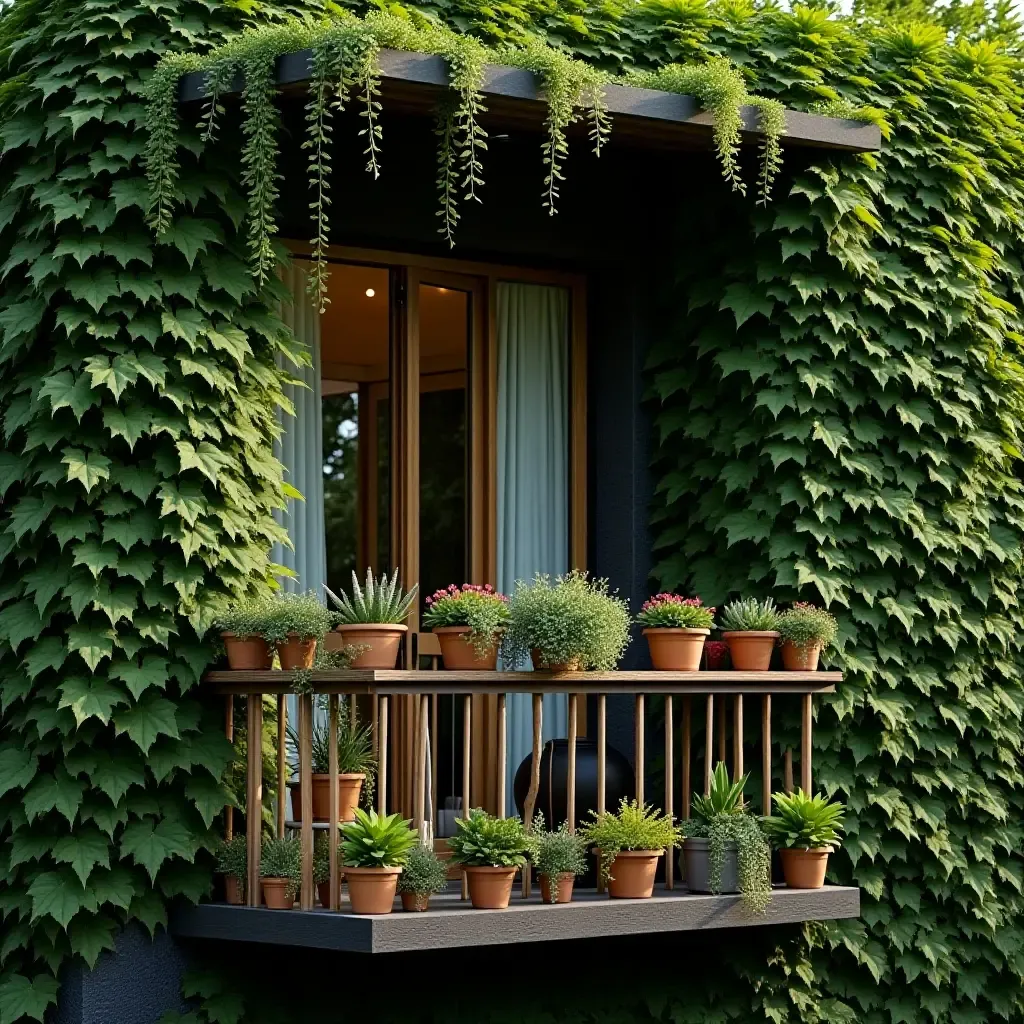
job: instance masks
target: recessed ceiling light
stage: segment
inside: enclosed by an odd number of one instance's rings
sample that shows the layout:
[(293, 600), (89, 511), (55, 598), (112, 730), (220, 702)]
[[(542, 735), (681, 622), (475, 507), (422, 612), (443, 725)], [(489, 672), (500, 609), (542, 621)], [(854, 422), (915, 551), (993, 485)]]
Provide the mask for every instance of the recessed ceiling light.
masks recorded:
[(366, 297), (371, 298), (375, 297), (375, 290), (372, 288), (368, 288), (365, 292)]

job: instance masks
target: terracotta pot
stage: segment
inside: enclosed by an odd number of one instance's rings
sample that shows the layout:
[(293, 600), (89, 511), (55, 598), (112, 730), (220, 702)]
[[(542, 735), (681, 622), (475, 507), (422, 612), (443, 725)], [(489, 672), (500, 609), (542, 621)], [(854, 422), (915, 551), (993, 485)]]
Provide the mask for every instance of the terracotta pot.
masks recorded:
[(242, 905), (243, 901), (243, 888), (241, 883), (237, 876), (233, 875), (225, 875), (224, 880), (225, 900), (228, 904), (235, 905)]
[(437, 637), (441, 650), (445, 670), (471, 670), (492, 671), (496, 669), (498, 653), (498, 646), (495, 642), (484, 657), (478, 657), (476, 651), (466, 638), (471, 630), (469, 626), (450, 626), (446, 627), (434, 627), (433, 632)]
[(380, 915), (392, 913), (398, 879), (402, 869), (398, 867), (383, 867), (359, 868), (346, 866), (344, 870), (352, 913), (367, 915)]
[(290, 879), (279, 877), (267, 877), (261, 879), (261, 887), (264, 904), (271, 909), (287, 910), (292, 908), (294, 901), (293, 894), (289, 891), (291, 884)]
[[(347, 822), (355, 820), (355, 811), (358, 806), (361, 789), (366, 777), (363, 773), (344, 773), (338, 775), (338, 822)], [(312, 775), (312, 805), (314, 822), (328, 822), (330, 817), (330, 775), (317, 773)], [(291, 792), (292, 816), (294, 820), (300, 821), (302, 817), (301, 798), (301, 786), (293, 782), (288, 784)]]
[(473, 907), (477, 909), (506, 909), (509, 904), (513, 882), (518, 868), (514, 867), (479, 866), (468, 866), (464, 868), (466, 873), (470, 898)]
[(289, 634), (286, 641), (276, 643), (281, 670), (287, 671), (311, 669), (314, 663), (317, 644), (317, 638), (302, 638), (297, 634)]
[(817, 644), (803, 647), (796, 645), (789, 641), (785, 641), (782, 646), (782, 657), (784, 669), (790, 671), (817, 671), (821, 645)]
[(403, 910), (407, 912), (423, 912), (429, 910), (430, 893), (401, 892), (401, 898)]
[(571, 672), (583, 671), (582, 658), (578, 656), (572, 658), (567, 661), (558, 663), (550, 663), (544, 667), (542, 660), (541, 652), (537, 649), (531, 649), (531, 660), (535, 671), (546, 671), (554, 673)]
[(663, 856), (664, 850), (628, 851), (619, 851), (611, 865), (608, 889), (610, 898), (630, 899), (650, 898), (653, 894), (654, 883), (659, 859)]
[(369, 648), (353, 660), (352, 669), (395, 669), (401, 649), (404, 636), (409, 628), (403, 624), (352, 624), (336, 626), (336, 631), (342, 634), (346, 645), (355, 645)]
[(658, 671), (695, 672), (699, 670), (706, 636), (710, 636), (710, 628), (644, 628), (643, 633), (647, 638), (653, 668)]
[(323, 908), (329, 908), (330, 904), (330, 881), (325, 882), (316, 883), (316, 889), (319, 902)]
[(559, 904), (571, 902), (572, 898), (575, 875), (571, 872), (561, 872), (556, 877), (556, 885), (552, 891), (551, 876), (544, 874), (540, 874), (540, 887), (542, 901), (547, 904)]
[(797, 848), (780, 850), (780, 854), (785, 882), (788, 888), (803, 889), (817, 889), (824, 886), (828, 859), (831, 849), (826, 847), (803, 849)]
[(728, 644), (733, 669), (739, 671), (769, 671), (774, 645), (780, 634), (775, 631), (726, 631), (721, 634)]
[(240, 636), (227, 632), (222, 632), (221, 636), (224, 643), (229, 669), (239, 671), (254, 671), (269, 670), (272, 666), (272, 653), (266, 641), (261, 636)]

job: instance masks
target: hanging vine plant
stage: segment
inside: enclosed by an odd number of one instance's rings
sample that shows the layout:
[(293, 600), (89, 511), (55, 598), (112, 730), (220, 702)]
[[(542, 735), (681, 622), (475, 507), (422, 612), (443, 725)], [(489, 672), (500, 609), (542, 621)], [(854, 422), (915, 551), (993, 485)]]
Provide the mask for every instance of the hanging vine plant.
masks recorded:
[(738, 165), (743, 103), (758, 108), (762, 133), (758, 201), (766, 203), (781, 162), (780, 140), (785, 131), (785, 110), (777, 100), (748, 96), (741, 74), (722, 56), (698, 65), (674, 65), (617, 79), (535, 38), (494, 49), (420, 16), (374, 12), (361, 19), (346, 14), (322, 22), (294, 21), (246, 32), (203, 55), (173, 54), (163, 58), (149, 84), (145, 162), (150, 191), (150, 224), (159, 236), (170, 228), (178, 174), (175, 141), (178, 127), (177, 86), (184, 73), (204, 71), (206, 98), (202, 123), (204, 143), (215, 140), (225, 94), (242, 79), (243, 181), (248, 197), (248, 241), (254, 277), (261, 286), (273, 272), (279, 119), (275, 97), (274, 69), (277, 57), (307, 49), (311, 53), (305, 141), (313, 228), (310, 291), (322, 312), (327, 302), (327, 251), (330, 235), (331, 146), (334, 116), (356, 100), (361, 106), (367, 172), (379, 177), (381, 148), (379, 54), (385, 48), (441, 55), (448, 64), (450, 95), (439, 104), (436, 131), (439, 234), (453, 247), (463, 200), (479, 202), (484, 180), (483, 156), (487, 149), (483, 87), (488, 62), (529, 70), (541, 78), (547, 111), (542, 152), (544, 168), (542, 202), (549, 214), (556, 214), (569, 143), (566, 129), (583, 115), (589, 120), (589, 138), (598, 157), (612, 130), (604, 91), (612, 81), (692, 95), (713, 115), (715, 143), (725, 180), (742, 195), (746, 190)]

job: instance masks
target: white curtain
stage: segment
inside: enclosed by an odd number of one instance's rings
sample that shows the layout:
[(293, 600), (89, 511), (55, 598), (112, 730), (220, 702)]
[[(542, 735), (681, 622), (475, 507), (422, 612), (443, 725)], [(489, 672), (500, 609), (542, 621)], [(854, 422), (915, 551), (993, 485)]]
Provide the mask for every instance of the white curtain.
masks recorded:
[[(569, 435), (569, 291), (563, 288), (506, 282), (497, 286), (497, 424), (498, 428), (497, 511), (497, 561), (499, 590), (510, 593), (516, 579), (530, 580), (535, 572), (564, 573), (569, 567), (568, 533)], [(507, 700), (507, 730), (509, 814), (513, 811), (512, 782), (516, 768), (532, 749), (532, 715), (530, 694), (509, 694)], [(551, 695), (544, 697), (544, 740), (567, 735), (567, 696)]]

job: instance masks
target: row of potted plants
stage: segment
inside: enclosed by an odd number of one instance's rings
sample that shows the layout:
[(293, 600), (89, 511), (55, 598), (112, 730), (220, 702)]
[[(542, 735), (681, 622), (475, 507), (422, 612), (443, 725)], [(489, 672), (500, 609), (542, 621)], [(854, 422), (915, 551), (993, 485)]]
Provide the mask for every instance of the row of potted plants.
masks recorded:
[[(528, 864), (536, 865), (544, 903), (571, 902), (575, 878), (586, 871), (588, 850), (597, 852), (600, 874), (611, 898), (649, 898), (653, 893), (658, 863), (668, 850), (682, 846), (681, 865), (687, 888), (692, 892), (739, 893), (750, 912), (763, 913), (771, 901), (771, 847), (779, 849), (785, 883), (792, 888), (820, 888), (824, 883), (828, 857), (843, 830), (843, 806), (818, 795), (775, 793), (775, 814), (763, 818), (751, 813), (742, 796), (748, 775), (732, 783), (723, 764), (717, 765), (708, 794), (693, 794), (692, 817), (677, 826), (671, 817), (644, 805), (623, 800), (618, 811), (597, 814), (575, 834), (564, 825), (549, 832), (540, 814), (529, 831), (518, 817), (500, 819), (477, 809), (458, 821), (457, 833), (448, 840), (453, 861), (464, 869), (473, 908), (502, 909), (508, 906), (516, 873)], [(390, 914), (397, 892), (406, 911), (426, 910), (431, 896), (447, 888), (447, 867), (431, 849), (420, 845), (418, 833), (397, 814), (383, 816), (357, 808), (354, 820), (341, 826), (339, 857), (354, 914)], [(269, 908), (291, 908), (299, 882), (299, 842), (294, 837), (264, 841), (260, 867), (263, 901)], [(222, 844), (218, 866), (225, 875), (228, 902), (241, 902), (245, 865), (244, 836)], [(329, 905), (329, 838), (325, 833), (317, 838), (314, 853), (314, 878), (322, 905)]]
[[(610, 591), (607, 581), (574, 571), (555, 578), (539, 573), (531, 582), (517, 581), (510, 597), (497, 592), (490, 585), (454, 584), (427, 597), (423, 624), (437, 634), (445, 667), (452, 670), (494, 670), (500, 656), (506, 666), (525, 666), (552, 671), (613, 670), (629, 644), (631, 618), (626, 602)], [(218, 621), (231, 668), (268, 668), (276, 647), (282, 668), (309, 669), (315, 662), (317, 645), (331, 627), (342, 634), (347, 665), (357, 668), (394, 669), (416, 590), (403, 591), (396, 573), (378, 580), (369, 571), (362, 586), (353, 573), (352, 593), (339, 596), (327, 591), (337, 610), (330, 613), (313, 594), (285, 595), (236, 606)], [(720, 631), (734, 670), (763, 671), (770, 667), (774, 649), (780, 645), (783, 665), (786, 670), (816, 671), (820, 653), (833, 645), (839, 626), (828, 611), (800, 601), (782, 612), (771, 599), (742, 598), (723, 607), (716, 623), (716, 608), (704, 606), (700, 598), (664, 593), (647, 600), (636, 619), (648, 641), (653, 667), (665, 671), (698, 671), (713, 628)], [(719, 667), (720, 652), (714, 651), (708, 646), (707, 667)]]

